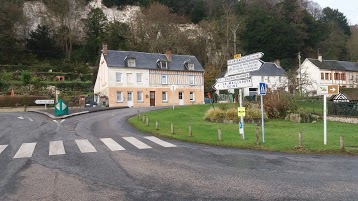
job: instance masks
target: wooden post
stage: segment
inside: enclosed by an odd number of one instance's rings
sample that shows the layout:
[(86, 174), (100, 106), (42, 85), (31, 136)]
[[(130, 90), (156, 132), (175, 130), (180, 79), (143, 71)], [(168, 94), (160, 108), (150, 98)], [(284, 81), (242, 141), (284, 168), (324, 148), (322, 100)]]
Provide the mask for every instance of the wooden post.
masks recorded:
[(259, 145), (259, 129), (260, 128), (256, 127), (256, 144)]
[(172, 122), (171, 125), (171, 134), (174, 134), (174, 126)]
[(149, 126), (149, 120), (147, 116), (146, 121), (146, 125)]
[(140, 117), (140, 113), (138, 109), (137, 116), (139, 120)]
[(156, 127), (156, 130), (160, 129), (159, 128), (159, 124), (157, 119), (156, 121), (156, 125), (155, 123)]
[(345, 149), (344, 145), (345, 147), (344, 142), (344, 137), (342, 136), (340, 136), (340, 149), (343, 150)]
[(192, 137), (192, 127), (190, 123), (189, 126), (189, 136)]
[(299, 142), (299, 147), (300, 147), (304, 146), (302, 144), (302, 133), (300, 130), (298, 138)]
[(221, 141), (222, 141), (222, 131), (219, 127), (218, 132), (218, 140)]
[(145, 122), (145, 115), (143, 115), (143, 119), (142, 117), (143, 122)]
[(27, 106), (25, 104), (24, 106), (24, 112), (28, 111), (27, 110)]

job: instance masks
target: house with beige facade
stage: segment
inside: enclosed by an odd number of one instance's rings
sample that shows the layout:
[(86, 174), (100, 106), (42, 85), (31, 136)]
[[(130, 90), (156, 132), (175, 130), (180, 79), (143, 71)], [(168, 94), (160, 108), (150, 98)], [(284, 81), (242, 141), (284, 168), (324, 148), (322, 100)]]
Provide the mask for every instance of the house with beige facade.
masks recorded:
[(305, 59), (301, 66), (298, 70), (297, 74), (298, 74), (297, 78), (299, 83), (302, 83), (302, 89), (303, 93), (312, 95), (316, 95), (317, 90), (318, 86), (323, 85), (329, 85), (336, 84), (340, 86), (340, 88), (358, 88), (358, 63), (356, 62), (343, 61), (331, 60), (323, 60), (321, 55), (318, 59), (314, 59), (310, 58)]
[(95, 99), (98, 104), (112, 107), (121, 106), (137, 107), (156, 106), (188, 105), (195, 104), (204, 104), (204, 69), (195, 56), (187, 55), (179, 55), (173, 54), (168, 50), (165, 54), (128, 51), (123, 51), (109, 50), (104, 46), (101, 55), (97, 77), (94, 89)]

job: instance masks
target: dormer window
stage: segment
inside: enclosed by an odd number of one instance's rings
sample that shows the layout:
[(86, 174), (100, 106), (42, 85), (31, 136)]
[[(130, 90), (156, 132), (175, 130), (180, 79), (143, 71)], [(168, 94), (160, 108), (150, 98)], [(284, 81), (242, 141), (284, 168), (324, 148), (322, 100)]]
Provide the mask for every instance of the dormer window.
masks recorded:
[(167, 62), (168, 61), (161, 61), (160, 64), (161, 64), (161, 68), (164, 69), (168, 69)]
[(188, 63), (188, 70), (194, 70), (194, 64), (192, 63)]
[(128, 67), (136, 67), (136, 63), (134, 58), (129, 58), (131, 59), (128, 59), (127, 63), (128, 61)]

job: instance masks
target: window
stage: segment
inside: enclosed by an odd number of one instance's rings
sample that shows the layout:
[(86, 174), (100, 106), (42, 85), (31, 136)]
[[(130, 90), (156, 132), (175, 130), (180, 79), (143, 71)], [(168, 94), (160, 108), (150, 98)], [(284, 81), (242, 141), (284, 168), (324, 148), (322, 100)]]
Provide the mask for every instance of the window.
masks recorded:
[(162, 93), (162, 100), (163, 102), (167, 102), (167, 93), (168, 92), (164, 91)]
[(137, 73), (137, 83), (141, 83), (142, 81), (142, 74), (141, 73)]
[(128, 59), (128, 67), (135, 67), (136, 66), (135, 59)]
[(346, 80), (346, 75), (347, 74), (343, 73), (340, 75), (341, 79), (342, 80)]
[(321, 80), (324, 80), (324, 73), (321, 73)]
[(194, 101), (195, 100), (194, 93), (195, 92), (190, 92), (190, 101)]
[(161, 83), (164, 84), (168, 84), (167, 79), (167, 75), (161, 75)]
[(330, 75), (329, 77), (330, 74), (329, 73), (325, 73), (325, 80), (330, 80)]
[(117, 102), (123, 102), (123, 95), (122, 91), (117, 91)]
[(122, 73), (118, 72), (116, 72), (116, 81), (117, 83), (121, 83), (122, 81)]
[(161, 61), (161, 68), (166, 69), (167, 69), (167, 62), (165, 61)]
[(188, 70), (194, 70), (194, 64), (192, 63), (188, 63)]
[(194, 85), (195, 84), (194, 80), (194, 76), (189, 76), (189, 85)]
[(339, 73), (334, 73), (334, 80), (339, 80), (340, 78), (339, 77)]
[(137, 101), (139, 102), (143, 102), (143, 92), (142, 91), (138, 91), (137, 94)]

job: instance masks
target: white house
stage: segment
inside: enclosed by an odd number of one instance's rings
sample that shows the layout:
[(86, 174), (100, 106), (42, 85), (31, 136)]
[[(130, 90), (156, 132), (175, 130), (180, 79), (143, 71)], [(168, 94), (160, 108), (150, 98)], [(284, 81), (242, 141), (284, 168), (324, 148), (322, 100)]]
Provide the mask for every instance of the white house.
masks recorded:
[(342, 88), (358, 88), (358, 63), (354, 62), (343, 61), (331, 60), (322, 60), (322, 56), (319, 56), (318, 59), (314, 59), (308, 58), (304, 60), (297, 72), (298, 76), (297, 75), (298, 82), (302, 84), (302, 89), (303, 93), (311, 93), (311, 95), (315, 95), (319, 85), (325, 85), (338, 84)]
[(127, 51), (119, 51), (109, 50), (104, 46), (102, 52), (96, 82), (94, 88), (95, 100), (99, 105), (118, 106), (140, 107), (143, 106), (164, 106), (179, 105), (200, 104), (204, 103), (204, 70), (195, 56), (187, 55), (175, 55), (168, 51), (164, 54)]

